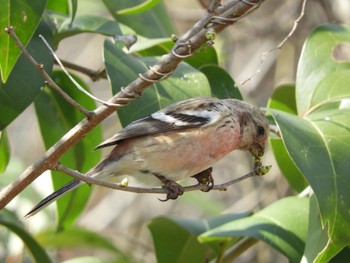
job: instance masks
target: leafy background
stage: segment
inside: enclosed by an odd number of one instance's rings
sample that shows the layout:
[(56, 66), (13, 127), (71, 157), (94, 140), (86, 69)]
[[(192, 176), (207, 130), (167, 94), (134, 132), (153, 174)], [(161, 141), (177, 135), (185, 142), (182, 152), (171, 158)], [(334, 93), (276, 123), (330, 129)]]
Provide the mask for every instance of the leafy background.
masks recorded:
[[(273, 164), (273, 169), (266, 177), (248, 180), (232, 187), (227, 192), (187, 193), (175, 202), (160, 203), (155, 195), (139, 195), (98, 188), (82, 187), (31, 219), (21, 222), (21, 218), (34, 203), (50, 192), (51, 178), (45, 174), (0, 213), (1, 259), (22, 261), (53, 262), (155, 262), (199, 262), (216, 258), (217, 262), (339, 262), (346, 262), (349, 256), (350, 229), (348, 208), (350, 203), (349, 163), (350, 125), (349, 95), (350, 57), (350, 26), (345, 1), (309, 1), (305, 15), (294, 35), (280, 51), (269, 55), (258, 73), (247, 84), (241, 84), (259, 68), (262, 53), (274, 46), (287, 34), (300, 10), (300, 2), (271, 0), (265, 2), (256, 12), (220, 34), (215, 46), (181, 64), (172, 77), (149, 88), (141, 98), (108, 119), (68, 152), (61, 161), (72, 168), (85, 171), (97, 163), (103, 153), (91, 150), (103, 139), (112, 134), (123, 125), (176, 101), (196, 96), (209, 96), (242, 98), (256, 104), (267, 107), (271, 120), (280, 128), (282, 139), (271, 137), (264, 162)], [(131, 1), (24, 1), (1, 0), (0, 19), (0, 29), (12, 24), (16, 27), (16, 32), (32, 54), (51, 73), (54, 60), (38, 38), (41, 33), (57, 51), (61, 58), (98, 71), (105, 66), (108, 77), (93, 81), (85, 75), (74, 71), (76, 80), (85, 88), (105, 100), (133, 79), (173, 46), (168, 37), (173, 33), (181, 34), (193, 25), (204, 11), (198, 4), (180, 0), (175, 6), (171, 1)], [(1, 73), (0, 98), (0, 158), (1, 186), (5, 186), (83, 117), (43, 84), (43, 80), (1, 29), (0, 34), (0, 48), (7, 55), (0, 58)], [(251, 169), (250, 158), (244, 153), (233, 153), (215, 167), (217, 181), (226, 181)], [(70, 95), (86, 107), (92, 110), (96, 104), (74, 88), (61, 71), (56, 69), (50, 74)], [(138, 34), (138, 42), (130, 50), (135, 56), (127, 55), (122, 45), (114, 43), (113, 36), (128, 33)], [(52, 180), (55, 189), (69, 180), (65, 175), (53, 173)], [(18, 236), (27, 247), (24, 254), (20, 253)], [(320, 25), (330, 21), (343, 23)]]

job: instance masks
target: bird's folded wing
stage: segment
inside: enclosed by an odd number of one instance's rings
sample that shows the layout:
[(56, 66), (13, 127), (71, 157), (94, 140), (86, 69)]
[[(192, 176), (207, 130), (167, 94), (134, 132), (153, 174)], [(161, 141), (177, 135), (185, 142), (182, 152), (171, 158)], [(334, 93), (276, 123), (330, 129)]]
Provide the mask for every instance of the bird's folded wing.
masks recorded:
[[(220, 112), (212, 108), (209, 109), (205, 107), (201, 108), (195, 107), (191, 110), (189, 107), (183, 108), (184, 105), (177, 103), (144, 118), (134, 121), (116, 134), (96, 147), (98, 149), (118, 144), (122, 140), (134, 137), (144, 136), (153, 134), (162, 133), (175, 130), (206, 126), (216, 122), (220, 117)], [(196, 104), (196, 101), (192, 101), (193, 104)], [(203, 101), (201, 101), (202, 105)]]

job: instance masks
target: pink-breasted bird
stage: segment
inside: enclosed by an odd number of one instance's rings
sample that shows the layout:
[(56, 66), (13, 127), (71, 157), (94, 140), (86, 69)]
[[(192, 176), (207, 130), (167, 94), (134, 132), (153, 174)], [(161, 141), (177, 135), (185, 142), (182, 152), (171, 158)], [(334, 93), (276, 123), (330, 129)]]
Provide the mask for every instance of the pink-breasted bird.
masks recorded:
[[(254, 156), (256, 167), (261, 166), (260, 160), (263, 155), (269, 131), (268, 121), (263, 112), (256, 106), (234, 99), (220, 99), (199, 97), (175, 103), (144, 118), (134, 121), (113, 136), (96, 147), (96, 149), (110, 146), (114, 146), (111, 152), (99, 163), (89, 171), (85, 175), (109, 181), (120, 181), (125, 178), (130, 178), (147, 185), (163, 185), (167, 190), (167, 200), (176, 198), (183, 193), (182, 187), (176, 182), (182, 179), (193, 177), (197, 179), (199, 183), (206, 185), (208, 191), (215, 185), (211, 173), (211, 166), (226, 155), (235, 150), (248, 150)], [(73, 190), (84, 182), (75, 179), (44, 199), (29, 212), (26, 217), (33, 215), (69, 191)]]

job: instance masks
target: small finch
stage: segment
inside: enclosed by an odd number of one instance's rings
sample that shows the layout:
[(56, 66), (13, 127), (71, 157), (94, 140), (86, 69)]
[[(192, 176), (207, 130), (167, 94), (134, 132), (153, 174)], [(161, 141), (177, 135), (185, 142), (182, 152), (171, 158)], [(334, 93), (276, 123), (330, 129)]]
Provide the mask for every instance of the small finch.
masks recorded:
[[(97, 149), (114, 146), (111, 152), (99, 163), (89, 171), (85, 175), (108, 181), (120, 182), (126, 178), (134, 179), (144, 184), (156, 186), (161, 185), (167, 189), (167, 196), (165, 200), (175, 199), (184, 192), (182, 188), (176, 181), (191, 177), (197, 179), (200, 184), (205, 184), (207, 192), (215, 185), (211, 174), (212, 170), (211, 166), (226, 155), (235, 150), (249, 150), (255, 159), (255, 169), (262, 168), (260, 160), (263, 155), (269, 131), (268, 120), (259, 108), (250, 104), (234, 99), (220, 99), (199, 97), (175, 103), (142, 119), (136, 120), (96, 147)], [(75, 179), (44, 199), (29, 212), (26, 217), (33, 215), (66, 193), (76, 188), (84, 182)]]

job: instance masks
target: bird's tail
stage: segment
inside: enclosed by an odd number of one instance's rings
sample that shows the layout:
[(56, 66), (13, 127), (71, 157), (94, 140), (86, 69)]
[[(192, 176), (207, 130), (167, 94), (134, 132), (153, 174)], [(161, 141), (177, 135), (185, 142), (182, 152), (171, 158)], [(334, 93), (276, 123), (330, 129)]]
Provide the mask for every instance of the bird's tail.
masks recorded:
[(83, 182), (77, 179), (75, 179), (70, 182), (50, 195), (48, 196), (40, 202), (31, 210), (26, 214), (24, 218), (28, 218), (34, 215), (41, 210), (47, 206), (52, 203), (56, 200), (61, 197), (65, 194), (73, 190), (82, 184), (83, 184)]

